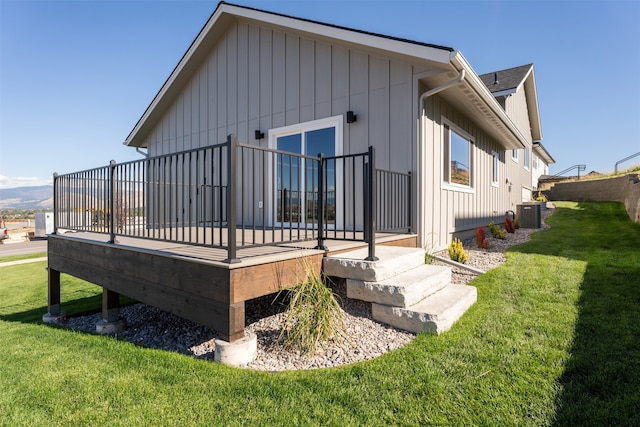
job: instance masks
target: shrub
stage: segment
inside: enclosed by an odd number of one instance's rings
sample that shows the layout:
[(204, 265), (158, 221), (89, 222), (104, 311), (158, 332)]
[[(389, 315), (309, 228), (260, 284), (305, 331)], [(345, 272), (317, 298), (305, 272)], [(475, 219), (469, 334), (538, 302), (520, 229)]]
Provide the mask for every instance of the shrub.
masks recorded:
[(475, 234), (477, 246), (484, 249), (489, 249), (490, 245), (490, 243), (488, 239), (486, 239), (486, 227), (479, 227), (475, 229)]
[(538, 191), (536, 198), (535, 196), (535, 201), (542, 202), (547, 202), (548, 200), (547, 198), (542, 191)]
[(491, 233), (494, 238), (501, 239), (505, 239), (507, 234), (506, 230), (501, 229), (501, 228), (492, 221), (489, 225), (489, 228)]
[(449, 254), (451, 260), (464, 264), (468, 261), (468, 257), (463, 247), (462, 242), (458, 239), (454, 239), (450, 245), (448, 250)]
[(310, 266), (305, 266), (306, 279), (299, 285), (289, 291), (289, 302), (282, 331), (279, 338), (283, 343), (283, 348), (287, 350), (298, 349), (305, 353), (313, 354), (317, 351), (319, 344), (332, 338), (348, 340), (346, 326), (341, 308), (332, 290), (324, 282), (329, 279), (320, 275)]
[(505, 230), (509, 233), (514, 233), (515, 231), (515, 227), (513, 222), (511, 218), (509, 217), (505, 217)]

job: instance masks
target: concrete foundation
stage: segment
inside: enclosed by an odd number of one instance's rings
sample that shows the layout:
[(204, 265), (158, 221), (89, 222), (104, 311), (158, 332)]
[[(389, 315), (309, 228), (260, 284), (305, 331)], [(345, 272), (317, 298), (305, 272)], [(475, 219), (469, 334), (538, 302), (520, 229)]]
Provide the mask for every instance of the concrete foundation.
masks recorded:
[(214, 360), (227, 365), (238, 367), (244, 367), (256, 358), (257, 352), (257, 337), (254, 333), (246, 333), (245, 337), (232, 343), (221, 340), (215, 340), (215, 351)]
[(61, 311), (57, 314), (55, 314), (47, 313), (42, 316), (42, 320), (44, 323), (53, 324), (57, 324), (64, 323), (66, 320), (66, 313), (63, 311)]
[(127, 326), (125, 319), (119, 319), (115, 321), (110, 322), (103, 320), (99, 321), (96, 325), (96, 332), (100, 334), (111, 334), (119, 332), (125, 330)]

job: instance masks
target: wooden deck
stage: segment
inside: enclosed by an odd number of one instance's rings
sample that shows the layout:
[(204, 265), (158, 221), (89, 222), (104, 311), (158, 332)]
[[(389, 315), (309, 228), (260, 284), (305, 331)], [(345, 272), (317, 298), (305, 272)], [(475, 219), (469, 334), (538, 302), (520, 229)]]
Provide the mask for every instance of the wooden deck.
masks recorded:
[[(269, 245), (237, 250), (238, 263), (226, 264), (227, 250), (169, 242), (119, 236), (115, 244), (107, 242), (108, 235), (92, 233), (69, 233), (48, 236), (49, 289), (49, 313), (53, 315), (60, 313), (60, 273), (66, 273), (103, 287), (103, 319), (108, 322), (117, 319), (118, 295), (125, 295), (209, 327), (219, 333), (221, 338), (231, 342), (244, 337), (245, 319), (245, 301), (297, 285), (304, 277), (305, 266), (310, 266), (320, 272), (324, 256), (366, 246), (364, 243), (326, 239), (327, 251), (314, 249), (316, 241)], [(416, 246), (416, 235), (377, 234), (376, 245)]]

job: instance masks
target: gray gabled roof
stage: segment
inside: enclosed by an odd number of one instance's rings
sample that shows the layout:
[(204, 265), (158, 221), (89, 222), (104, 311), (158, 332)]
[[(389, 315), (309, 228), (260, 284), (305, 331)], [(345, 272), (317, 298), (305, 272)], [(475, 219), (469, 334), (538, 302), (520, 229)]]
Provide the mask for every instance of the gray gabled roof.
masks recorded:
[(496, 96), (497, 93), (504, 92), (516, 92), (519, 86), (524, 82), (531, 71), (533, 64), (525, 65), (489, 73), (480, 75), (479, 77), (491, 92)]

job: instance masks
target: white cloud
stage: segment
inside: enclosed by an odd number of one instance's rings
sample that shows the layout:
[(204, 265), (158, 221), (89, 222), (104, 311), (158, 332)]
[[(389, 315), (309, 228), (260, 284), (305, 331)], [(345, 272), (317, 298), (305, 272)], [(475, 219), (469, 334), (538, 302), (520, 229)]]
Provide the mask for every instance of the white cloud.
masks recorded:
[(52, 178), (28, 177), (11, 177), (0, 175), (0, 189), (6, 189), (20, 187), (37, 186), (48, 185), (52, 184)]

